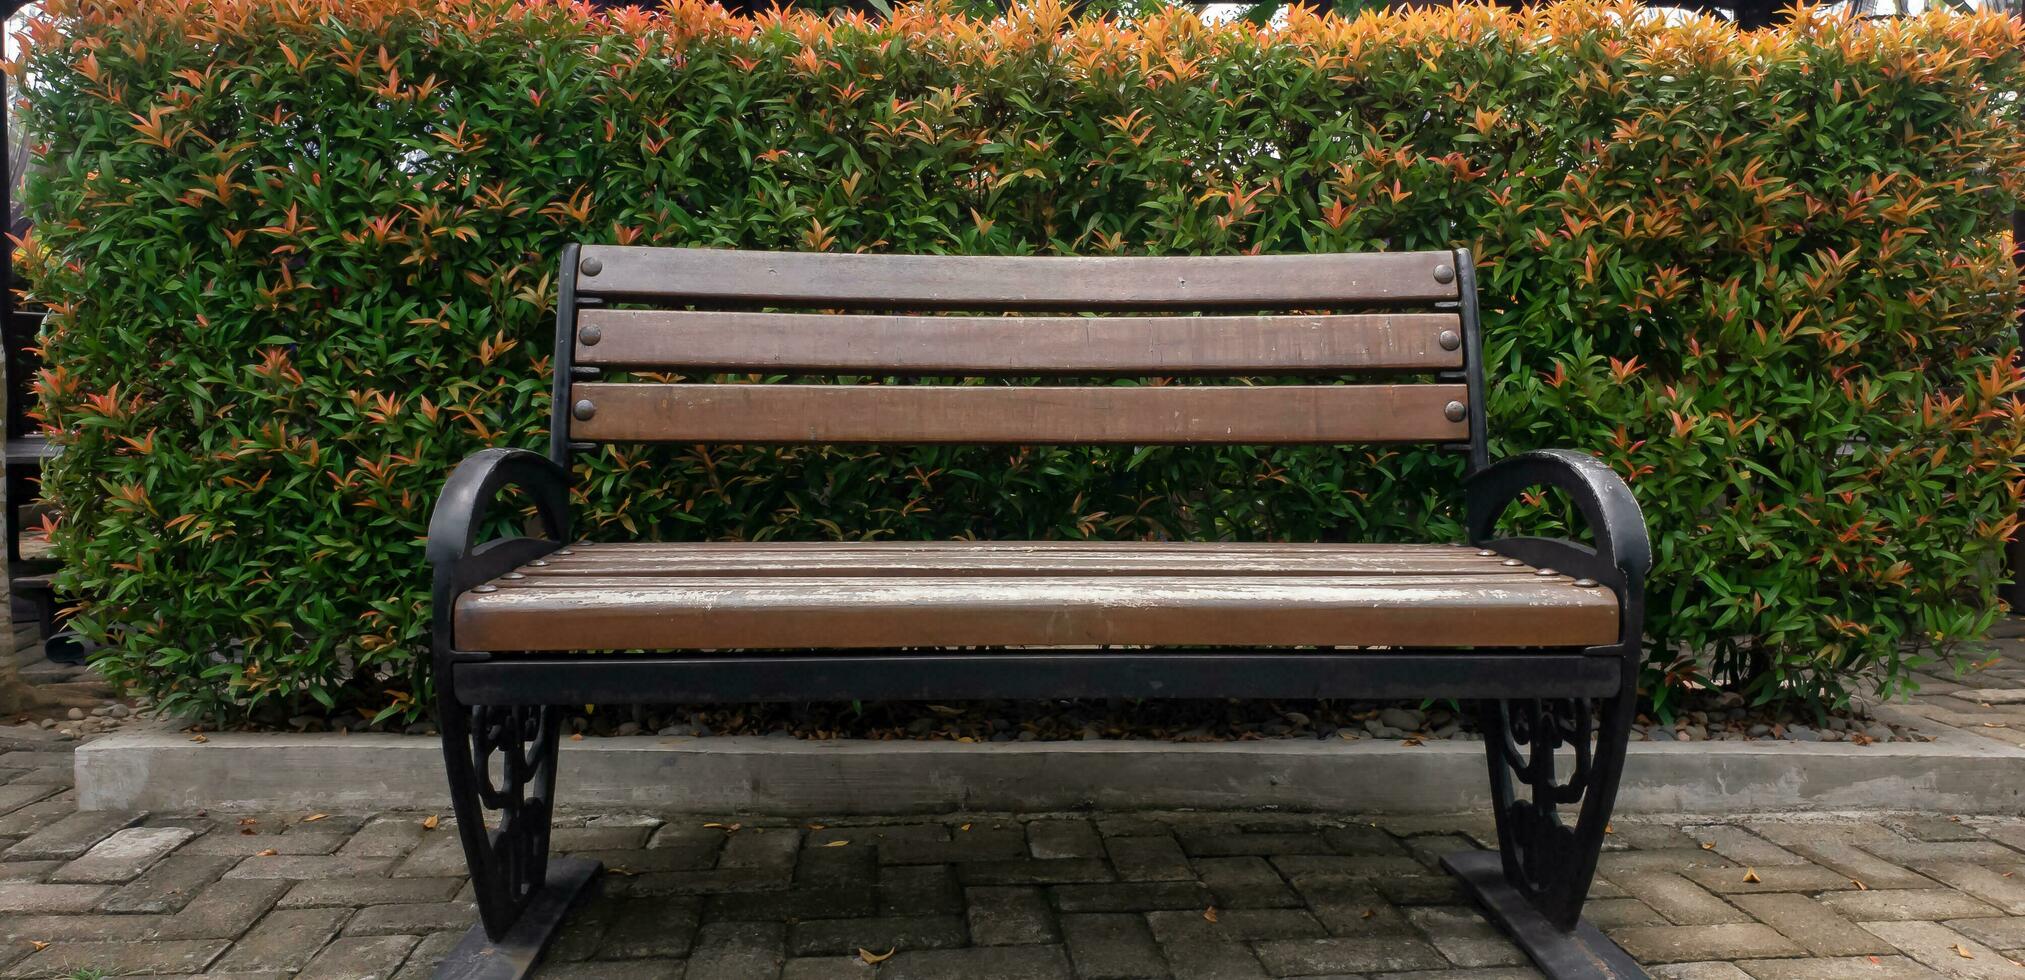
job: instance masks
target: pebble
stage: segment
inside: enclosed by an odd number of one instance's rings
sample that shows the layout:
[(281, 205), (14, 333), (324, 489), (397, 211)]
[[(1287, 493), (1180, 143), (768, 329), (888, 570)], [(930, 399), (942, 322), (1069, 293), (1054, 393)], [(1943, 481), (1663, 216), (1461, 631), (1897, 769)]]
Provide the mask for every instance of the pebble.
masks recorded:
[(1821, 741), (1821, 734), (1806, 726), (1802, 725), (1795, 725), (1787, 728), (1784, 738), (1789, 741), (1816, 742)]
[(1425, 716), (1420, 712), (1397, 708), (1387, 708), (1380, 711), (1377, 719), (1383, 726), (1404, 731), (1415, 731), (1420, 729), (1425, 721)]
[(1882, 723), (1874, 723), (1864, 730), (1865, 735), (1875, 741), (1888, 741), (1892, 739), (1894, 734), (1890, 727)]
[(617, 727), (615, 735), (620, 736), (632, 736), (640, 733), (643, 727), (639, 722), (629, 721), (621, 724)]
[(86, 717), (86, 713), (80, 708), (72, 707), (67, 714), (67, 719), (75, 721), (81, 720)]

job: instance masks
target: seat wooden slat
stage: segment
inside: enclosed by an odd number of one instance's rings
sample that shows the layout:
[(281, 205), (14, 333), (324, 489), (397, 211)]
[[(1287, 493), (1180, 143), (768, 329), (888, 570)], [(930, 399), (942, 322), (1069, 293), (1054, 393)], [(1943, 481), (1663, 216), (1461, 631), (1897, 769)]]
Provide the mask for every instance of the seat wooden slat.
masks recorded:
[(1446, 251), (1250, 256), (1144, 257), (1007, 257), (765, 252), (588, 244), (581, 249), (575, 288), (578, 296), (658, 301), (713, 300), (759, 305), (873, 309), (1031, 309), (1036, 310), (1305, 309), (1454, 300), (1458, 297), (1455, 253)]
[(981, 375), (1088, 374), (1190, 375), (1346, 372), (1368, 370), (1453, 370), (1463, 366), (1458, 316), (1446, 313), (1161, 317), (956, 317), (649, 310), (587, 309), (580, 314), (575, 357), (578, 365), (836, 373)]
[(1576, 586), (1562, 576), (1362, 576), (923, 577), (609, 579), (590, 588), (555, 584), (553, 579), (461, 595), (454, 610), (461, 649), (518, 651), (930, 647), (1003, 647), (1096, 645), (1241, 646), (1563, 647), (1613, 643), (1618, 611), (1609, 590)]
[(589, 408), (572, 421), (570, 435), (576, 440), (719, 443), (1187, 444), (1318, 444), (1465, 441), (1470, 437), (1466, 417), (1450, 420), (1444, 413), (1450, 403), (1468, 405), (1467, 387), (1455, 384), (1093, 387), (654, 384), (591, 382), (572, 386), (571, 405)]
[(1442, 547), (1230, 545), (1215, 543), (1189, 547), (1156, 542), (1067, 542), (1040, 548), (1024, 542), (916, 542), (912, 543), (774, 543), (763, 547), (738, 543), (617, 546), (593, 543), (576, 543), (567, 555), (551, 554), (539, 566), (523, 566), (519, 571), (533, 579), (637, 577), (773, 576), (838, 577), (1120, 575), (1400, 575), (1423, 574), (1455, 576), (1509, 575), (1515, 570), (1498, 556), (1482, 557), (1473, 549)]

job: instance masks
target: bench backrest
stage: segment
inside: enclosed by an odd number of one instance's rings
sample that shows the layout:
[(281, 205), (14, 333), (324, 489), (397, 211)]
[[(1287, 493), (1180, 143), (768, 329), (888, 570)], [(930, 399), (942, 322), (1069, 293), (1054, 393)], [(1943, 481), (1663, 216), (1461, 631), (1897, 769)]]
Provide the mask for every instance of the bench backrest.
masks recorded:
[[(1473, 266), (1468, 251), (1216, 257), (981, 257), (795, 253), (589, 245), (565, 250), (559, 301), (554, 454), (561, 462), (573, 446), (610, 442), (741, 443), (1283, 444), (1442, 443), (1466, 447), (1480, 466), (1484, 451), (1481, 368)], [(600, 381), (608, 371), (691, 377), (718, 374), (963, 378), (1296, 377), (1302, 384), (727, 384)], [(1420, 376), (1395, 383), (1309, 383), (1368, 372)]]

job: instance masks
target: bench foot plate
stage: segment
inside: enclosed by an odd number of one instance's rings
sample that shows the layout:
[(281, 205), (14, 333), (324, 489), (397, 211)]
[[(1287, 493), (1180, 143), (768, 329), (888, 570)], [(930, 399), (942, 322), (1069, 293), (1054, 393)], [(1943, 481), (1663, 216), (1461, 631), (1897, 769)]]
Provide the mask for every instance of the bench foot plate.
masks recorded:
[(1465, 851), (1444, 856), (1442, 866), (1455, 875), (1485, 911), (1489, 919), (1523, 949), (1549, 980), (1648, 980), (1648, 974), (1625, 951), (1585, 919), (1571, 932), (1564, 932), (1554, 926), (1505, 880), (1501, 859), (1496, 851)]
[(504, 937), (495, 943), (486, 934), (482, 924), (475, 925), (436, 968), (433, 980), (520, 980), (530, 974), (581, 892), (603, 868), (600, 862), (578, 858), (551, 858), (544, 886)]

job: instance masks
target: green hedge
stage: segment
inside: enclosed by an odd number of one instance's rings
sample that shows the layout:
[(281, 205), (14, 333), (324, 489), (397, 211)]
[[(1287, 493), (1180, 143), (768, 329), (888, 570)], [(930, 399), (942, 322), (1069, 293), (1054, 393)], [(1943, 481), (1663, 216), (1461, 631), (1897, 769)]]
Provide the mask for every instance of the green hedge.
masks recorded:
[[(1120, 26), (1033, 6), (994, 23), (910, 7), (884, 23), (793, 15), (742, 21), (686, 0), (654, 14), (491, 0), (49, 0), (24, 60), (28, 123), (41, 147), (30, 199), (39, 230), (25, 250), (33, 298), (50, 306), (42, 412), (65, 449), (48, 482), (68, 515), (56, 538), (84, 629), (109, 641), (104, 669), (174, 705), (234, 718), (322, 705), (400, 716), (422, 702), (428, 616), (422, 542), (428, 508), (450, 465), (479, 446), (542, 444), (556, 255), (568, 240), (762, 248), (984, 253), (1228, 253), (1472, 246), (1483, 259), (1495, 452), (1559, 445), (1593, 449), (1631, 481), (1655, 533), (1650, 690), (1660, 695), (1701, 679), (1746, 685), (1755, 695), (1839, 699), (1870, 674), (1893, 690), (1915, 662), (1982, 634), (1997, 613), (1993, 569), (2019, 506), (2020, 374), (2011, 363), (2018, 287), (2000, 231), (2025, 182), (2019, 26), (1996, 15), (1857, 25), (1815, 13), (1775, 33), (1741, 34), (1708, 19), (1665, 25), (1628, 7), (1570, 3), (1521, 14), (1477, 8), (1212, 28), (1181, 12)], [(1422, 451), (694, 449), (603, 451), (581, 467), (577, 501), (589, 535), (760, 538), (1031, 536), (1416, 539), (1457, 535), (1456, 457)]]

